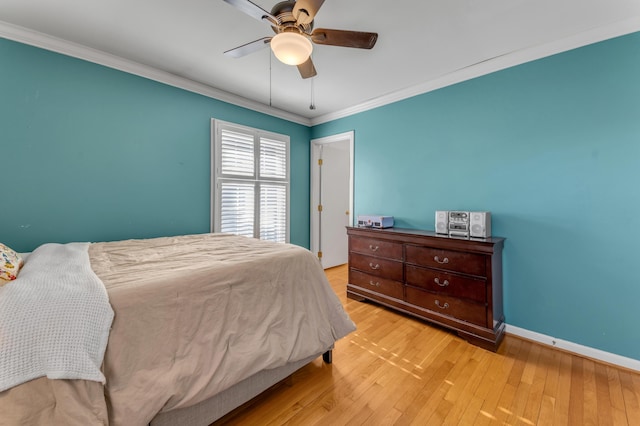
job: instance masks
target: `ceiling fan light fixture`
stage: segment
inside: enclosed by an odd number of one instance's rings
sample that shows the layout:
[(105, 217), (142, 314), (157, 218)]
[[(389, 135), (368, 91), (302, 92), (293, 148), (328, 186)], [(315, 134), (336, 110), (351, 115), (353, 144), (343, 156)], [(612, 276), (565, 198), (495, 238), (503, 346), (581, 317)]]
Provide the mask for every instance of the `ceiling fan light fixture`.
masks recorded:
[(301, 34), (294, 32), (282, 32), (275, 35), (271, 40), (270, 45), (273, 52), (280, 61), (288, 65), (299, 65), (303, 63), (308, 59), (312, 52), (313, 48), (311, 41), (306, 37)]

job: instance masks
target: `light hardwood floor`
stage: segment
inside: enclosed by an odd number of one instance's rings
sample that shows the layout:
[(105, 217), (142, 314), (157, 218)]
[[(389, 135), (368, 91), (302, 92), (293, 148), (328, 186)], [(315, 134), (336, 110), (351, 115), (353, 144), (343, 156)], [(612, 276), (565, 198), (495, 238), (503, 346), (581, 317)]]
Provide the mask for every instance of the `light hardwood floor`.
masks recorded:
[(528, 425), (640, 425), (640, 373), (617, 368), (507, 335), (498, 352), (494, 353), (475, 347), (450, 332), (370, 303), (357, 302), (346, 298), (347, 268), (342, 266), (326, 270), (329, 280), (358, 329), (337, 343), (333, 353), (333, 364), (327, 366), (319, 359), (304, 367), (290, 378), (213, 424), (254, 425)]

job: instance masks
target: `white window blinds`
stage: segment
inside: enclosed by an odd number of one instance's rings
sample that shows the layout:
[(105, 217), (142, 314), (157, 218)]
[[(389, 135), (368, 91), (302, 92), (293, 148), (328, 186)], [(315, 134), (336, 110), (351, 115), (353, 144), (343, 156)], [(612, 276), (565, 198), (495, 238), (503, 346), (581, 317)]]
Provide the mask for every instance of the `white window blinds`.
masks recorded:
[(230, 233), (252, 237), (254, 236), (255, 206), (255, 187), (254, 183), (230, 182), (220, 181), (221, 203), (220, 220), (221, 220), (219, 232)]
[(221, 130), (221, 174), (229, 176), (235, 175), (253, 177), (255, 173), (254, 139), (252, 135), (244, 134), (223, 129)]
[(260, 239), (285, 242), (286, 240), (287, 219), (286, 202), (286, 198), (287, 188), (283, 185), (264, 183), (260, 187)]
[(277, 141), (266, 139), (260, 139), (260, 177), (264, 179), (272, 178), (279, 179), (286, 179), (287, 175), (287, 147), (281, 141)]
[(279, 242), (289, 242), (289, 136), (270, 133), (212, 119), (212, 181), (212, 232), (225, 232)]

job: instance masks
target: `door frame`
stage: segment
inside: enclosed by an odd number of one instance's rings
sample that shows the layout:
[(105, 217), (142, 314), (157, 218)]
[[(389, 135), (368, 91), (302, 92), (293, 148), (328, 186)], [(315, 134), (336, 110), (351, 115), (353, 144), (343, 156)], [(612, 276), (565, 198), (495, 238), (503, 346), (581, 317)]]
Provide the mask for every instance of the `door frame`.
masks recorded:
[(354, 130), (321, 138), (311, 140), (311, 163), (310, 174), (311, 174), (310, 185), (310, 248), (313, 253), (317, 254), (319, 250), (320, 241), (318, 240), (321, 236), (314, 238), (314, 230), (318, 228), (319, 224), (316, 218), (317, 206), (316, 202), (318, 195), (319, 175), (317, 165), (319, 157), (320, 146), (344, 141), (349, 141), (349, 154), (350, 158), (349, 165), (349, 204), (348, 225), (353, 227), (354, 197)]

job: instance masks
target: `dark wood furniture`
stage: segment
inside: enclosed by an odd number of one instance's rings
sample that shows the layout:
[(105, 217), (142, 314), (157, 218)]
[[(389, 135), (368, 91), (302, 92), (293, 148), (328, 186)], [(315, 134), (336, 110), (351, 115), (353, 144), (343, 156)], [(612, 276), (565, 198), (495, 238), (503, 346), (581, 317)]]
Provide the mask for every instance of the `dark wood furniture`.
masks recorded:
[(493, 351), (497, 350), (504, 336), (504, 321), (502, 297), (502, 251), (504, 238), (469, 239), (453, 238), (428, 231), (392, 228), (380, 229), (348, 227), (349, 249), (349, 282), (347, 286), (347, 297), (361, 301), (370, 300), (394, 309), (432, 322), (456, 331), (459, 336), (474, 344)]

